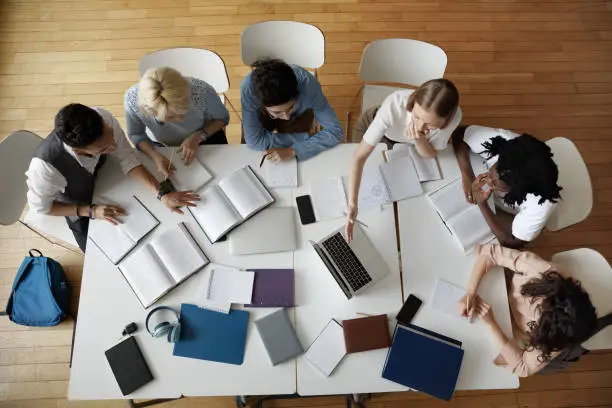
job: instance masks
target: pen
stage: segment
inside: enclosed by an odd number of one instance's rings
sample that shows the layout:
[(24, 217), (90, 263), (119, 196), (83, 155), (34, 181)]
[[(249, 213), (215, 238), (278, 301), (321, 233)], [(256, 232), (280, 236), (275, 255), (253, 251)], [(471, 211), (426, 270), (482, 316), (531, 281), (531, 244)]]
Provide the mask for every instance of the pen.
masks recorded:
[[(360, 225), (364, 227), (368, 228), (368, 225), (364, 223), (358, 219), (357, 218), (353, 221), (357, 222)], [(344, 215), (348, 217), (348, 214), (345, 212), (343, 212), (343, 216)]]
[(262, 157), (259, 167), (261, 168), (265, 160), (268, 155), (269, 154), (264, 154)]
[[(263, 155), (259, 166), (261, 168), (264, 162), (264, 161), (268, 155), (268, 153), (267, 153)], [(266, 148), (266, 150), (270, 150), (268, 149), (272, 146), (270, 146)]]

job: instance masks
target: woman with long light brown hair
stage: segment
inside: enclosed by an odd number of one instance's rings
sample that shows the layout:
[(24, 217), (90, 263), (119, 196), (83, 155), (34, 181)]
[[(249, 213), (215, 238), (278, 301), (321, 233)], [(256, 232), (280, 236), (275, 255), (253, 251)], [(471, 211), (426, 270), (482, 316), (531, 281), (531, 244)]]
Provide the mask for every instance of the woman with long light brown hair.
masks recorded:
[(409, 89), (397, 91), (388, 96), (380, 107), (372, 108), (364, 112), (356, 125), (355, 136), (362, 139), (356, 151), (351, 165), (348, 198), (347, 221), (347, 238), (351, 240), (355, 220), (357, 216), (359, 188), (365, 163), (377, 144), (384, 141), (389, 147), (396, 143), (412, 144), (422, 157), (435, 157), (437, 151), (446, 149), (453, 132), (461, 122), (462, 112), (459, 106), (459, 94), (453, 83), (445, 79), (434, 79), (426, 82), (414, 91)]

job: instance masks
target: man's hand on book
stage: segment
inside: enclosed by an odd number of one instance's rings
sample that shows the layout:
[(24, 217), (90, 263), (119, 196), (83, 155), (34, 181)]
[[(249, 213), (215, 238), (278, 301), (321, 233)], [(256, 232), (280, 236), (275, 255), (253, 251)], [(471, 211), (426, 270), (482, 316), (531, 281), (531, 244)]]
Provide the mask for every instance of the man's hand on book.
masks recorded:
[(91, 210), (91, 214), (93, 219), (102, 219), (107, 221), (115, 225), (121, 224), (122, 222), (118, 217), (126, 215), (126, 211), (122, 208), (114, 205), (106, 205), (103, 204), (99, 205), (93, 205)]
[(162, 196), (161, 201), (172, 211), (181, 214), (185, 213), (179, 208), (186, 206), (194, 207), (198, 204), (195, 203), (200, 200), (200, 196), (192, 191), (183, 191), (179, 192), (170, 192)]

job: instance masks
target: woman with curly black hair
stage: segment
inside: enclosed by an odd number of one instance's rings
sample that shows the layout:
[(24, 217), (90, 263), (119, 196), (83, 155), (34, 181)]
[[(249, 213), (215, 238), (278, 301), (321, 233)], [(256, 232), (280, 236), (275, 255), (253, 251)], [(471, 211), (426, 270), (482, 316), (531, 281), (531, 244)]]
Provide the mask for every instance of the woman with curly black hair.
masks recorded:
[[(518, 248), (537, 237), (554, 211), (562, 189), (558, 184), (558, 169), (549, 146), (529, 134), (520, 134), (504, 129), (496, 129), (480, 126), (459, 127), (453, 134), (453, 143), (462, 175), (463, 187), (467, 201), (478, 206), (492, 231), (503, 246)], [(487, 160), (488, 172), (475, 176), (469, 159), (470, 151), (479, 154)], [(496, 207), (502, 210), (494, 213), (486, 202), (493, 195)]]
[[(597, 330), (597, 314), (588, 294), (582, 287), (580, 282), (570, 277), (567, 271), (560, 271), (556, 265), (530, 252), (523, 252), (498, 245), (484, 245), (477, 249), (479, 256), (473, 270), (466, 295), (459, 304), (459, 314), (470, 319), (480, 318), (489, 329), (495, 343), (501, 351), (494, 363), (507, 368), (517, 375), (523, 377), (534, 374), (544, 368), (549, 362), (566, 349), (579, 345), (594, 335)], [(508, 299), (510, 308), (514, 338), (508, 340), (495, 320), (492, 308), (477, 295), (479, 283), (485, 274), (496, 264), (514, 271), (508, 286)]]

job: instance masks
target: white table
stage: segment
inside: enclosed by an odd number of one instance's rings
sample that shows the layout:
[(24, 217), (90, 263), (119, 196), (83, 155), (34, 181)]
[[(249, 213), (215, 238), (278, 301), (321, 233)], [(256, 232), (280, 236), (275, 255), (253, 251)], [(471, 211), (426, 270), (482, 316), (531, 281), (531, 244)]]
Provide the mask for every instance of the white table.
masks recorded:
[[(297, 392), (302, 395), (363, 393), (405, 390), (403, 386), (381, 379), (387, 349), (348, 355), (329, 379), (322, 375), (301, 357), (273, 367), (252, 321), (275, 311), (271, 309), (248, 309), (251, 313), (244, 364), (237, 366), (172, 356), (172, 345), (160, 339), (152, 339), (144, 329), (145, 312), (121, 274), (94, 245), (89, 245), (85, 259), (69, 391), (70, 399), (113, 399), (122, 397), (103, 352), (116, 343), (124, 326), (131, 321), (139, 323), (138, 342), (156, 378), (129, 398), (171, 398), (180, 396), (289, 394)], [(390, 330), (394, 322), (393, 318), (402, 305), (401, 284), (393, 209), (391, 205), (361, 212), (358, 218), (368, 225), (366, 233), (388, 263), (392, 273), (361, 296), (347, 300), (307, 241), (318, 240), (345, 223), (343, 218), (298, 227), (299, 250), (287, 253), (234, 257), (229, 255), (227, 243), (210, 244), (191, 216), (181, 216), (170, 212), (141, 184), (123, 176), (117, 164), (111, 161), (101, 170), (95, 193), (121, 201), (135, 193), (162, 222), (155, 234), (182, 221), (186, 223), (210, 259), (215, 263), (245, 268), (295, 268), (296, 290), (295, 327), (302, 343), (306, 349), (331, 318), (344, 319), (359, 317), (358, 313), (376, 314), (385, 313), (390, 317)], [(405, 294), (414, 293), (427, 302), (437, 276), (465, 286), (474, 259), (463, 255), (439, 220), (425, 196), (399, 203)], [(417, 316), (415, 323), (461, 340), (466, 353), (459, 381), (459, 389), (507, 388), (519, 386), (517, 378), (492, 364), (493, 351), (484, 328), (435, 313), (425, 305)], [(309, 183), (320, 178), (347, 174), (355, 145), (341, 145), (299, 164), (300, 187), (296, 189), (278, 189), (272, 192), (277, 199), (276, 206), (295, 206), (295, 196), (309, 193)], [(198, 157), (217, 178), (249, 163), (258, 173), (261, 154), (247, 150), (245, 146), (207, 146), (200, 150)], [(509, 315), (502, 274), (490, 274), (483, 283), (482, 296), (493, 302), (496, 317), (509, 334)], [(201, 272), (158, 302), (179, 309), (181, 303), (194, 303)], [(451, 149), (441, 154), (440, 163), (445, 180), (426, 184), (425, 189), (431, 191), (458, 176), (458, 167)], [(366, 165), (377, 165), (382, 159), (379, 148)]]
[[(323, 221), (301, 227), (300, 246), (294, 256), (294, 267), (296, 275), (296, 330), (302, 343), (307, 349), (332, 317), (340, 320), (362, 317), (356, 313), (385, 314), (393, 318), (402, 306), (401, 285), (393, 209), (390, 204), (381, 209), (373, 209), (360, 213), (358, 218), (369, 226), (364, 231), (386, 261), (392, 273), (362, 294), (348, 301), (308, 241), (318, 241), (346, 223), (344, 218)], [(302, 357), (298, 357), (297, 378), (297, 387), (299, 395), (345, 394), (392, 391), (404, 388), (380, 377), (387, 353), (387, 348), (368, 352), (347, 355), (330, 377), (325, 377)], [(296, 191), (296, 195), (309, 194), (309, 183), (323, 178), (348, 174), (350, 162), (357, 144), (343, 144), (299, 164), (301, 185)], [(383, 161), (380, 147), (371, 156), (366, 165), (375, 165)], [(393, 322), (392, 318), (389, 322), (391, 329)]]
[[(275, 309), (249, 309), (251, 314), (244, 363), (240, 366), (172, 356), (173, 346), (162, 339), (154, 339), (145, 331), (144, 324), (146, 313), (121, 274), (94, 245), (89, 244), (85, 257), (82, 284), (69, 391), (69, 399), (110, 399), (123, 398), (105, 358), (104, 351), (116, 343), (124, 326), (133, 321), (139, 324), (137, 340), (153, 373), (154, 380), (131, 395), (130, 398), (171, 398), (179, 396), (289, 394), (296, 392), (296, 366), (295, 359), (273, 367), (252, 321), (270, 313)], [(233, 257), (228, 254), (227, 242), (211, 245), (190, 215), (181, 216), (170, 212), (142, 184), (123, 176), (117, 164), (110, 161), (102, 170), (96, 186), (96, 196), (110, 197), (120, 202), (135, 193), (162, 223), (152, 235), (157, 234), (181, 221), (185, 222), (209, 258), (215, 263), (246, 268), (290, 268), (294, 265), (292, 252), (264, 255)], [(245, 146), (207, 146), (200, 150), (198, 157), (217, 178), (249, 163), (257, 172), (261, 154), (247, 150)], [(169, 305), (180, 311), (180, 303), (192, 303), (196, 301), (195, 292), (204, 273), (200, 272), (174, 290), (155, 305)], [(278, 205), (289, 206), (292, 201), (292, 189), (273, 191)]]
[[(425, 194), (418, 197), (398, 202), (398, 223), (400, 230), (401, 253), (404, 294), (406, 298), (412, 293), (422, 299), (424, 303), (414, 320), (415, 324), (461, 341), (465, 352), (457, 387), (457, 389), (496, 389), (517, 388), (519, 384), (518, 378), (507, 370), (493, 365), (493, 360), (499, 351), (493, 346), (486, 327), (480, 322), (471, 323), (458, 317), (444, 314), (431, 308), (430, 301), (437, 279), (441, 278), (465, 288), (475, 261), (475, 254), (465, 255), (441, 221), (429, 199)], [(492, 305), (496, 319), (505, 334), (510, 337), (512, 332), (508, 301), (503, 271), (499, 267), (485, 275), (480, 287), (479, 292), (483, 299)], [(452, 148), (440, 153), (439, 160), (444, 179), (423, 185), (426, 191), (431, 191), (444, 185), (461, 176)]]

